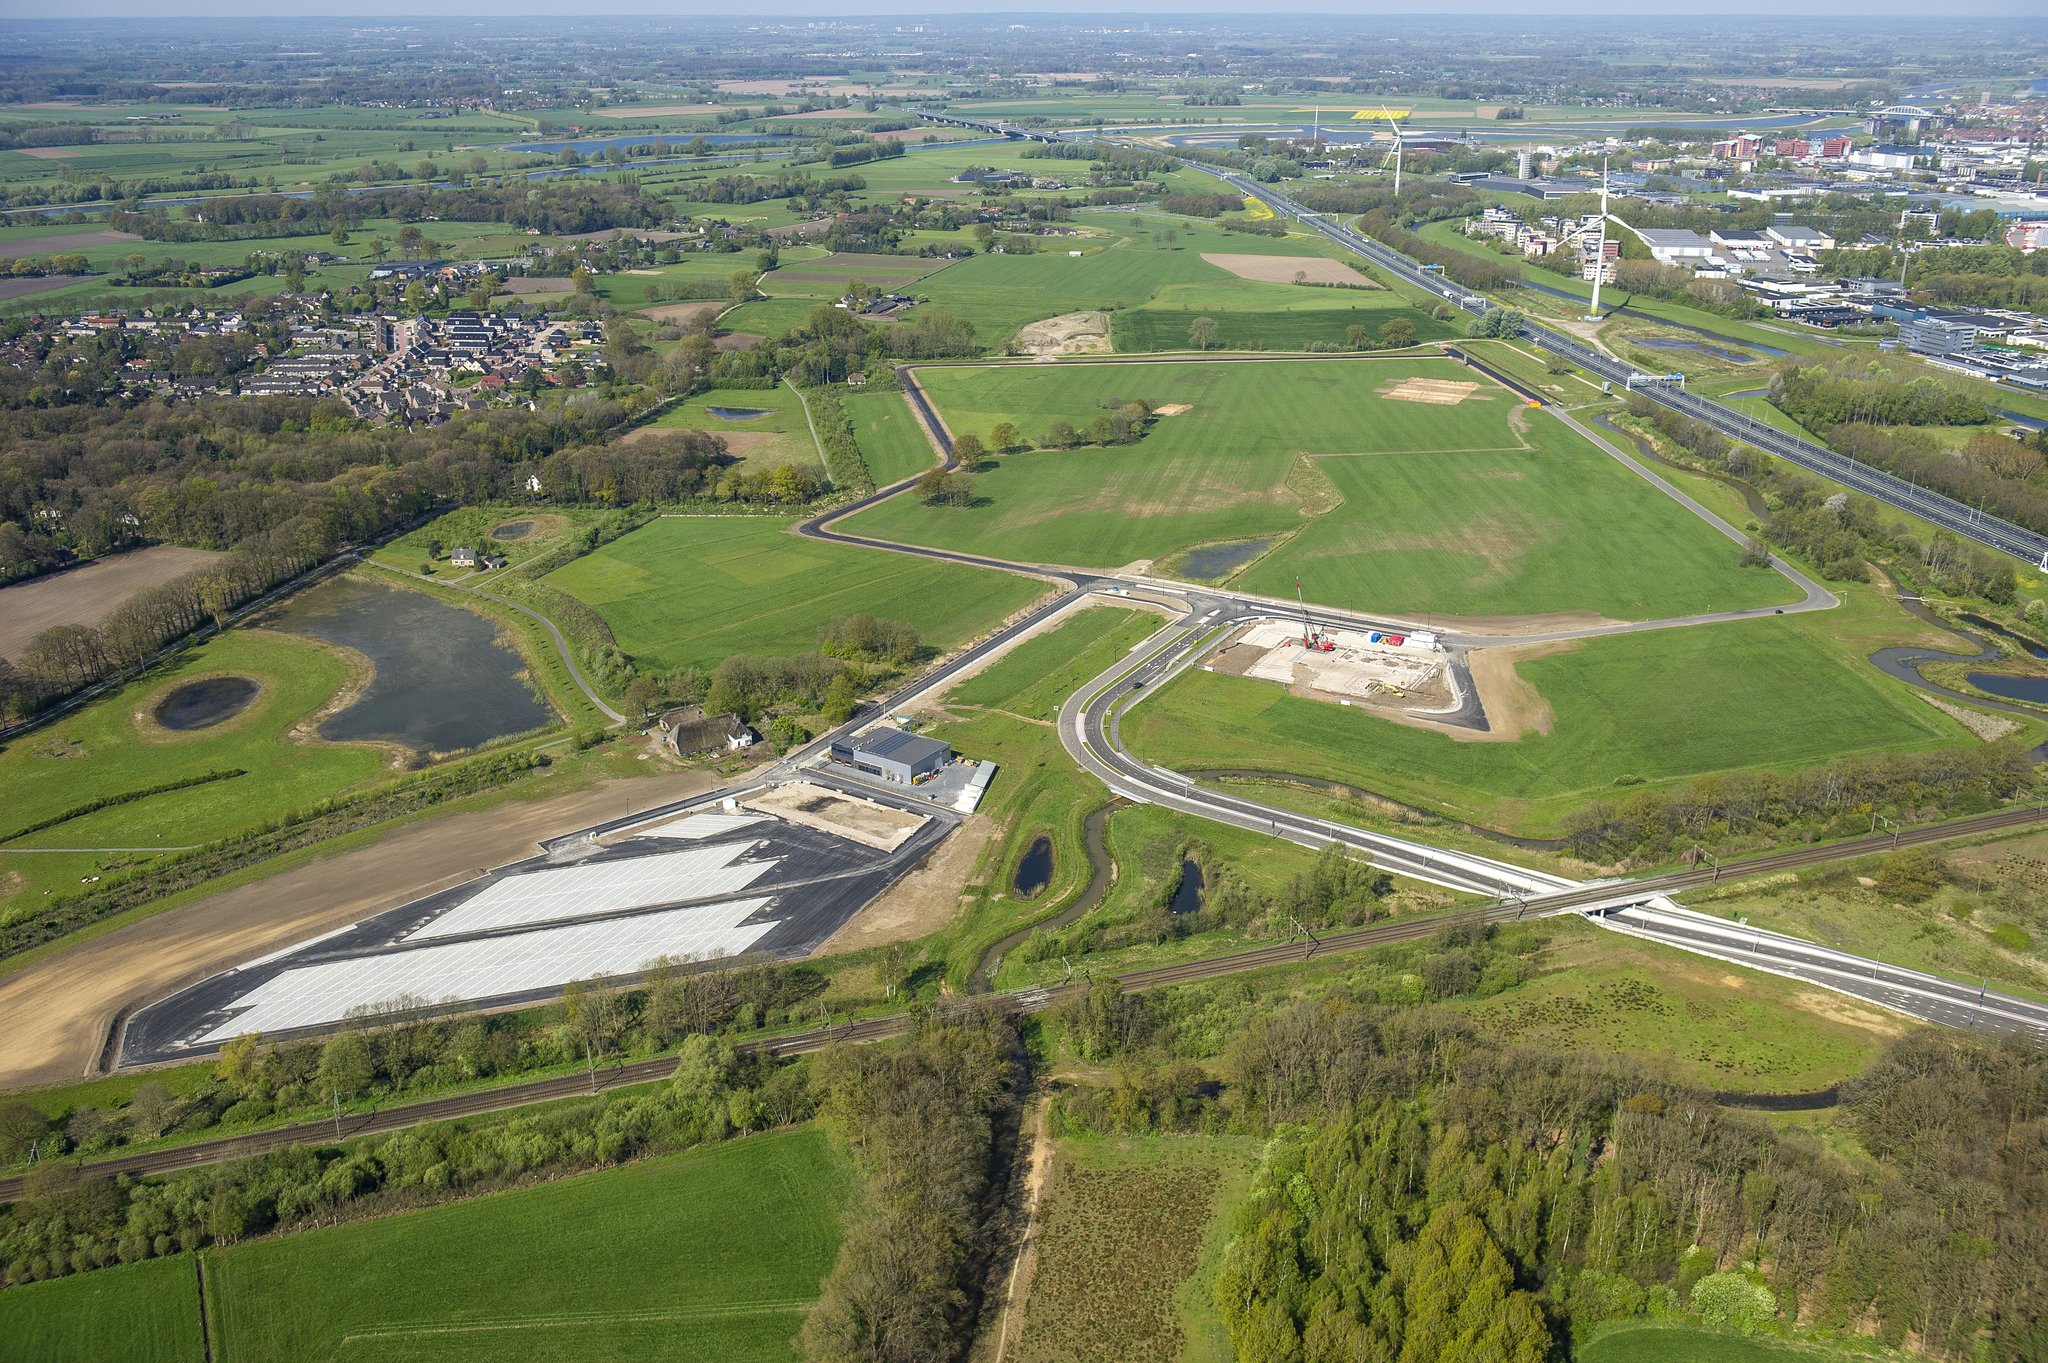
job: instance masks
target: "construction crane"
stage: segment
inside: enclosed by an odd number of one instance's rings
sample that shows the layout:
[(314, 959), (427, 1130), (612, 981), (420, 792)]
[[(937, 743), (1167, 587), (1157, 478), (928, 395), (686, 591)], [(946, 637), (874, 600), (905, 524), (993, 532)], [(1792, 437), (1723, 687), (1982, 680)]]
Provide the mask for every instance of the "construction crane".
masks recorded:
[(1334, 651), (1335, 645), (1322, 630), (1312, 622), (1306, 608), (1305, 597), (1300, 579), (1297, 574), (1296, 585), (1298, 602), (1301, 612), (1303, 626), (1302, 645), (1307, 651), (1324, 652)]

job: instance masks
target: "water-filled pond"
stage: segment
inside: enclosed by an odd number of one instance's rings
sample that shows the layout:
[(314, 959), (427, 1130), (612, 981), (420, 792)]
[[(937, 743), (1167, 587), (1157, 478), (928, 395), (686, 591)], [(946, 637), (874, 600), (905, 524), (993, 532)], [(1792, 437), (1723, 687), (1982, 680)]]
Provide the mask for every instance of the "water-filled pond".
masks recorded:
[(188, 731), (206, 728), (234, 717), (249, 705), (260, 689), (256, 682), (245, 677), (226, 676), (203, 679), (184, 684), (171, 691), (155, 707), (154, 718), (163, 728), (176, 731)]
[(2048, 678), (1994, 673), (1973, 672), (1965, 675), (1970, 684), (1990, 694), (2012, 700), (2048, 705)]
[(1219, 581), (1238, 571), (1263, 554), (1272, 542), (1268, 539), (1252, 539), (1243, 541), (1198, 547), (1187, 552), (1181, 564), (1181, 575), (1200, 581)]
[(1020, 861), (1013, 882), (1013, 891), (1020, 898), (1031, 898), (1043, 892), (1049, 884), (1054, 864), (1052, 844), (1048, 836), (1040, 836), (1033, 841)]
[(363, 653), (375, 667), (371, 682), (353, 702), (320, 724), (319, 735), (331, 741), (388, 741), (424, 753), (456, 751), (546, 725), (553, 716), (523, 682), (524, 661), (514, 649), (499, 641), (493, 622), (425, 594), (345, 575), (298, 594), (269, 623), (274, 628), (318, 637)]
[(1962, 613), (1959, 617), (1963, 623), (1993, 632), (2015, 645), (2034, 658), (2048, 660), (2048, 647), (2029, 638), (2024, 637), (1987, 618), (1971, 613)]
[(769, 409), (747, 408), (716, 406), (709, 406), (706, 410), (713, 416), (721, 420), (734, 421), (748, 420), (771, 414)]
[(1184, 859), (1181, 870), (1181, 879), (1169, 907), (1171, 913), (1176, 915), (1198, 911), (1205, 904), (1206, 890), (1204, 875), (1199, 865), (1190, 859)]

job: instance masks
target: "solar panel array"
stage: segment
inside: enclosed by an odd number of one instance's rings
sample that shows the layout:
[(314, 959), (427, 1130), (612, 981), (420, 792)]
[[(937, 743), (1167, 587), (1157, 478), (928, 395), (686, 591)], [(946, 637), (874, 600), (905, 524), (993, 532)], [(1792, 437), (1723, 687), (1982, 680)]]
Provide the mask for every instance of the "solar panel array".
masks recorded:
[(633, 836), (696, 840), (719, 836), (762, 822), (764, 816), (751, 813), (706, 812), (689, 814), (636, 832)]
[(772, 901), (765, 897), (662, 911), (593, 923), (574, 924), (509, 935), (331, 961), (285, 971), (235, 1001), (236, 1015), (195, 1040), (196, 1046), (222, 1042), (248, 1032), (272, 1033), (341, 1021), (354, 1009), (402, 1003), (486, 999), (556, 988), (578, 979), (635, 973), (662, 955), (699, 960), (742, 954), (776, 925), (773, 920), (744, 925), (745, 920)]
[(733, 843), (614, 861), (537, 871), (506, 877), (411, 934), (409, 940), (421, 940), (570, 919), (578, 919), (621, 910), (696, 899), (707, 899), (742, 891), (779, 865), (774, 859), (734, 864), (758, 843)]

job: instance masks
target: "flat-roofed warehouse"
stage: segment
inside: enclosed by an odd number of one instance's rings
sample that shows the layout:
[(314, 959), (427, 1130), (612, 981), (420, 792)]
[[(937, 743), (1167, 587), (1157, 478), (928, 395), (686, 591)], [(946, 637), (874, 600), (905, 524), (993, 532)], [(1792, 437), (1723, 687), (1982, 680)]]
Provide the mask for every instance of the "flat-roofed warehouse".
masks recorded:
[(904, 784), (910, 784), (936, 773), (953, 759), (953, 751), (947, 743), (887, 727), (881, 727), (849, 739), (834, 740), (830, 750), (833, 760), (846, 764), (865, 774)]

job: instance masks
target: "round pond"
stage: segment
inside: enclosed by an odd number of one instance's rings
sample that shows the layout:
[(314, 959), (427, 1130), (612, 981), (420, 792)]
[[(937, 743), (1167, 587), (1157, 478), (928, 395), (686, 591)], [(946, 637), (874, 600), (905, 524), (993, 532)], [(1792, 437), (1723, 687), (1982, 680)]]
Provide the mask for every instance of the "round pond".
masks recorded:
[(187, 683), (172, 690), (157, 703), (152, 716), (161, 727), (175, 731), (190, 731), (210, 727), (230, 719), (246, 708), (258, 693), (260, 685), (251, 679), (235, 676), (204, 678)]

